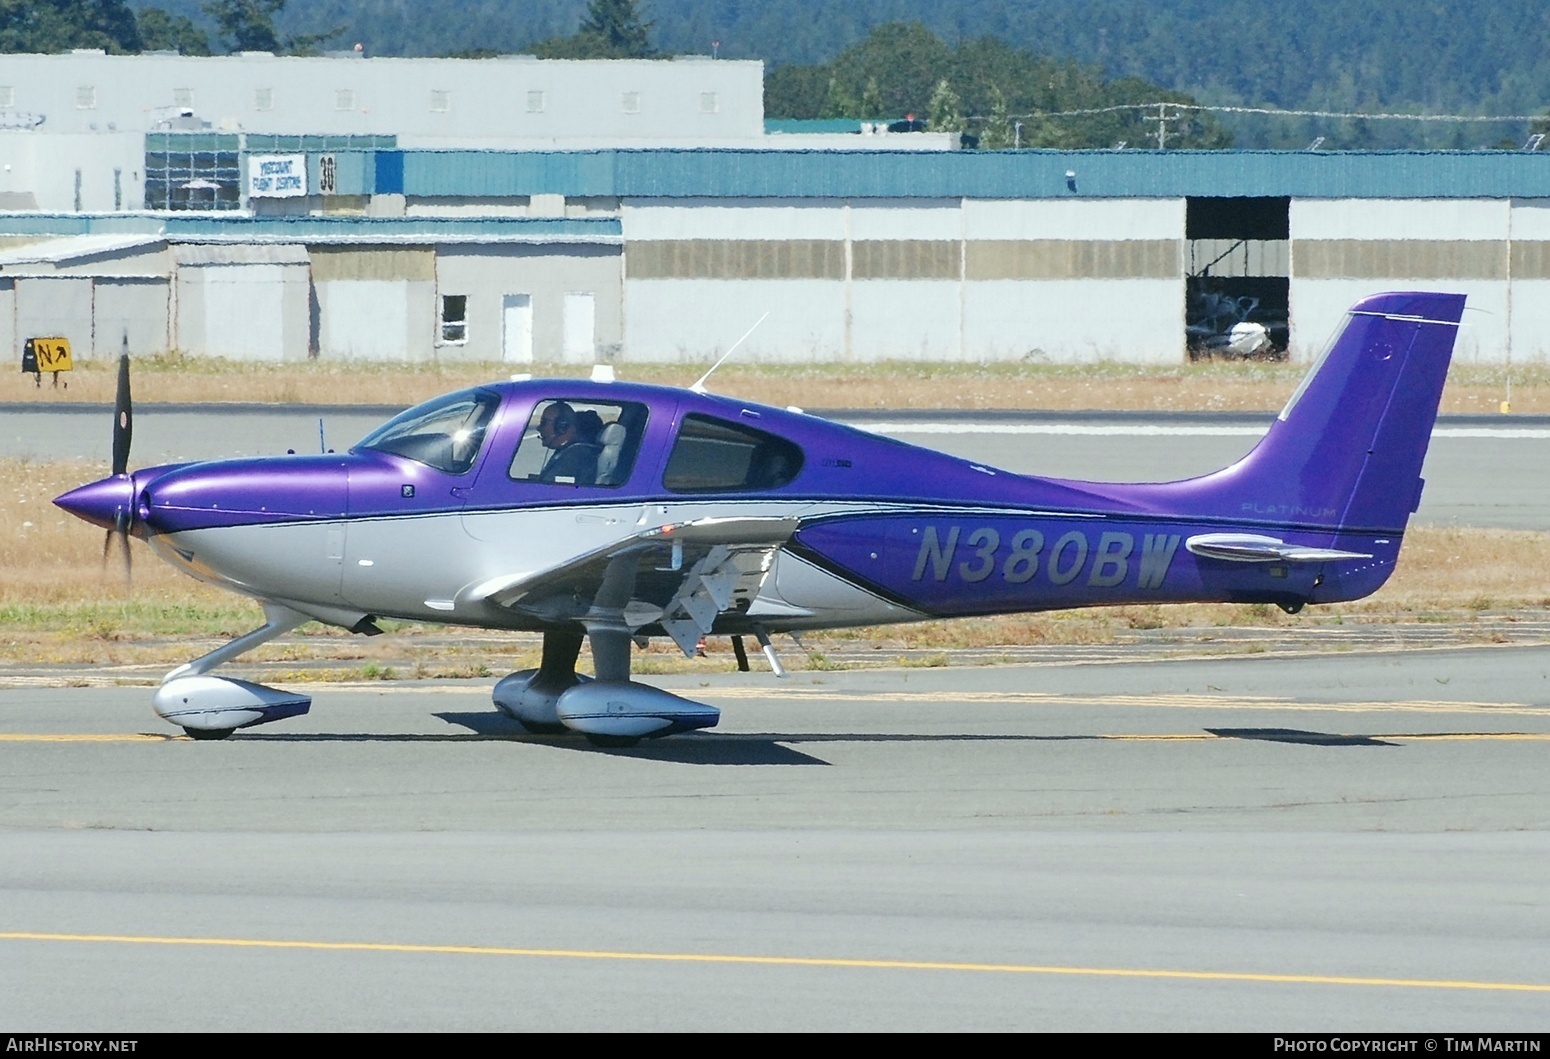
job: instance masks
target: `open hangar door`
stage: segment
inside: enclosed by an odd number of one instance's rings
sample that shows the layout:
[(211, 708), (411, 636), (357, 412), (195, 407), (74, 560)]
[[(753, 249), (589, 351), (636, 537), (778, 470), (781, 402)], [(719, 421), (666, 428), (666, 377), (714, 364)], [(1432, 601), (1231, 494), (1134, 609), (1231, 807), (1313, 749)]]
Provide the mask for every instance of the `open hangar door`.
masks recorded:
[(1201, 197), (1189, 197), (1186, 202), (1187, 267), (1185, 296), (1186, 346), (1191, 360), (1205, 357), (1286, 359), (1289, 340), (1289, 302), (1290, 282), (1289, 197)]

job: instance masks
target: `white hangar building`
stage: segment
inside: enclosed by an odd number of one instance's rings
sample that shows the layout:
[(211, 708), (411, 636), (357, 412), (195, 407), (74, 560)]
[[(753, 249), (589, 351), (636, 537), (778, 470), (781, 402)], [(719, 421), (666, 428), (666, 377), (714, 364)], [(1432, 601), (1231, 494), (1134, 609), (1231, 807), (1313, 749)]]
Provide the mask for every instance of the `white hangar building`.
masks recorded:
[[(497, 114), (499, 146), (460, 126), (465, 102), (493, 92), (464, 67), (498, 71), (505, 61), (405, 60), (399, 77), (337, 84), (334, 70), (388, 69), (400, 60), (169, 59), (114, 124), (138, 120), (137, 131), (105, 130), (108, 75), (76, 72), (36, 104), (13, 59), (150, 63), (157, 57), (9, 57), (0, 87), (0, 344), (17, 356), (27, 336), (64, 333), (79, 350), (116, 351), (122, 332), (138, 350), (259, 358), (478, 359), (511, 363), (704, 360), (717, 356), (767, 313), (739, 354), (757, 360), (1180, 361), (1204, 321), (1219, 328), (1224, 314), (1264, 323), (1295, 358), (1312, 355), (1355, 299), (1383, 289), (1460, 289), (1471, 298), (1459, 356), (1468, 361), (1540, 360), (1550, 354), (1550, 158), (1524, 153), (1004, 152), (897, 149), (943, 145), (903, 136), (761, 137), (758, 64), (699, 61), (605, 64), (511, 60), (510, 71), (533, 66), (608, 68), (592, 102), (576, 113), (607, 148), (525, 133), (577, 131), (576, 125), (543, 126), (585, 83), (559, 81), (497, 94), (516, 103)], [(273, 79), (275, 109), (289, 105), (279, 85), (292, 84), (308, 106), (271, 119), (255, 105), (267, 73), (301, 64), (292, 80)], [(226, 99), (198, 84), (181, 98), (175, 80), (210, 63), (234, 72)], [(89, 127), (43, 132), (90, 75), (97, 100), (70, 119)], [(190, 98), (212, 128), (177, 128), (177, 115), (152, 128), (156, 106)], [(67, 205), (40, 192), (39, 166), (64, 166)], [(131, 137), (110, 181), (88, 148)], [(79, 164), (40, 161), (51, 137), (87, 152)], [(646, 140), (632, 139), (661, 101), (677, 100)], [(392, 100), (393, 121), (358, 111), (367, 99)], [(543, 111), (526, 110), (525, 91), (544, 93)], [(53, 108), (43, 124), (29, 124), (27, 107)]]
[[(484, 60), (419, 58), (293, 57), (254, 51), (219, 57), (190, 57), (173, 54), (108, 55), (99, 50), (78, 50), (69, 54), (6, 54), (0, 72), (0, 209), (31, 197), (32, 208), (81, 212), (163, 207), (146, 187), (143, 140), (146, 132), (197, 131), (237, 134), (377, 137), (389, 146), (533, 149), (651, 146), (756, 146), (764, 139), (761, 61), (715, 61), (695, 55), (674, 60), (568, 61), (515, 56)], [(231, 197), (218, 205), (235, 209), (239, 200)]]

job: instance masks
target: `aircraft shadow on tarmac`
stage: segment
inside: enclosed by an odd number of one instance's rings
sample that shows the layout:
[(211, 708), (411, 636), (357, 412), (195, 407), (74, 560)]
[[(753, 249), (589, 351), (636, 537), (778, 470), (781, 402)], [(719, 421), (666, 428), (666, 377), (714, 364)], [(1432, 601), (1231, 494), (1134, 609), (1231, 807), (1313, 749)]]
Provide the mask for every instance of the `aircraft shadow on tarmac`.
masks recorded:
[(1399, 744), (1371, 736), (1352, 734), (1336, 734), (1281, 728), (1210, 728), (1204, 730), (1221, 738), (1228, 738), (1323, 746), (1378, 746), (1393, 747)]
[[(874, 742), (1064, 742), (1109, 741), (1117, 737), (1097, 734), (1061, 735), (1016, 735), (964, 733), (728, 733), (698, 732), (624, 748), (599, 748), (574, 735), (534, 735), (502, 715), (486, 713), (440, 712), (434, 716), (468, 731), (447, 733), (244, 733), (241, 739), (268, 742), (424, 742), (499, 741), (530, 742), (566, 750), (686, 764), (715, 765), (828, 765), (832, 763), (793, 748), (790, 744)], [(1267, 741), (1312, 746), (1398, 746), (1402, 745), (1370, 735), (1326, 733), (1282, 728), (1211, 728), (1202, 732), (1219, 738)]]
[(447, 712), (434, 715), (469, 731), (441, 733), (334, 733), (244, 732), (235, 737), (242, 741), (285, 743), (356, 742), (377, 743), (487, 742), (491, 741), (528, 743), (572, 751), (677, 763), (709, 765), (827, 765), (831, 763), (781, 744), (816, 739), (835, 741), (855, 741), (873, 738), (912, 739), (908, 736), (765, 735), (690, 733), (659, 741), (648, 740), (632, 747), (598, 747), (574, 733), (551, 735), (529, 733), (515, 722), (496, 714)]

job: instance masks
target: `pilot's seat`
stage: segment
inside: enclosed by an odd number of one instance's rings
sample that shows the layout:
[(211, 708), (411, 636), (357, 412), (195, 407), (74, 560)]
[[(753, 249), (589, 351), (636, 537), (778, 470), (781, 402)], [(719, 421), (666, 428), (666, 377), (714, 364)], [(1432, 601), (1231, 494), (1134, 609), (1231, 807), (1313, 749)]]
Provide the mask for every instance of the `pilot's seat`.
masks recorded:
[(624, 425), (618, 422), (613, 422), (604, 427), (598, 436), (598, 441), (601, 447), (596, 466), (596, 484), (600, 486), (619, 485), (620, 470), (619, 465), (627, 437), (627, 431)]

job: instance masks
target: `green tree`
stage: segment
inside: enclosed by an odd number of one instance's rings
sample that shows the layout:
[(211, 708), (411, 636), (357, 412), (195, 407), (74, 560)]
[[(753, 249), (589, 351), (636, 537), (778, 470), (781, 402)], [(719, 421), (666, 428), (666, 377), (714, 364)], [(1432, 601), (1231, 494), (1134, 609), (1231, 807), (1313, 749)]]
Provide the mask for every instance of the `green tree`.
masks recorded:
[(590, 0), (587, 12), (581, 24), (580, 33), (597, 39), (618, 58), (645, 58), (653, 55), (648, 36), (653, 23), (643, 18), (635, 0)]
[(769, 118), (817, 119), (824, 107), (829, 83), (832, 79), (827, 66), (799, 66), (788, 65), (771, 68), (767, 71), (764, 84), (764, 111)]
[(134, 13), (124, 0), (0, 0), (0, 53), (56, 53), (75, 48), (101, 48), (116, 55), (142, 50)]
[(1016, 139), (1012, 121), (1009, 116), (1007, 99), (999, 87), (992, 85), (988, 92), (990, 100), (989, 114), (982, 125), (980, 133), (980, 146), (985, 149), (995, 150), (1013, 147)]
[(534, 53), (543, 58), (590, 59), (650, 58), (655, 55), (648, 37), (653, 24), (644, 18), (636, 0), (589, 0), (587, 11), (576, 34), (567, 38), (556, 38), (531, 45)]
[(928, 130), (935, 132), (951, 132), (960, 133), (965, 130), (965, 121), (962, 113), (960, 96), (954, 91), (946, 78), (942, 78), (936, 85), (928, 105)]
[(285, 0), (210, 0), (203, 5), (203, 10), (214, 19), (222, 35), (221, 43), (230, 51), (265, 51), (279, 53), (282, 49), (273, 20), (285, 6)]
[(838, 77), (831, 77), (827, 89), (822, 109), (817, 116), (823, 118), (861, 118), (861, 104)]
[(859, 102), (860, 116), (864, 118), (875, 119), (887, 116), (887, 112), (882, 100), (879, 87), (875, 77), (868, 77)]
[(230, 51), (262, 51), (303, 55), (314, 54), (319, 45), (343, 32), (344, 25), (319, 33), (291, 35), (281, 42), (274, 21), (285, 7), (287, 0), (208, 0), (202, 9), (215, 20), (223, 36), (222, 44)]
[(938, 38), (918, 23), (892, 23), (877, 27), (863, 40), (842, 52), (829, 65), (850, 97), (860, 100), (870, 80), (875, 86), (875, 97), (881, 104), (883, 115), (894, 116), (925, 111), (937, 82), (947, 74), (952, 51)]
[(207, 56), (212, 53), (207, 35), (186, 17), (172, 14), (160, 8), (147, 7), (139, 10), (136, 19), (142, 49), (148, 51), (175, 50), (184, 55)]
[(984, 147), (1022, 146), (1067, 149), (1114, 146), (1120, 139), (1138, 147), (1155, 141), (1158, 102), (1182, 104), (1169, 109), (1167, 139), (1169, 148), (1214, 148), (1230, 145), (1231, 137), (1212, 117), (1189, 107), (1192, 98), (1137, 78), (1106, 79), (1098, 69), (1017, 50), (995, 38), (981, 38), (950, 47), (919, 23), (896, 23), (879, 27), (828, 63), (814, 67), (780, 67), (767, 79), (766, 112), (771, 117), (809, 118), (822, 116), (875, 117), (927, 112), (931, 129), (977, 132)]

